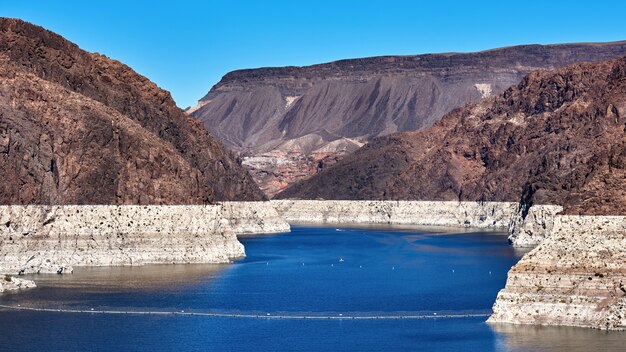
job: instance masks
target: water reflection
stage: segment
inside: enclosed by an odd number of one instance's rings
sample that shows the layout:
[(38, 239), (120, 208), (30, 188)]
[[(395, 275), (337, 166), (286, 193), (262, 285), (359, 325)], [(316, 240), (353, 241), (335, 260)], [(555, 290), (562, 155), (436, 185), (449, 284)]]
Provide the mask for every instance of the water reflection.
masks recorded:
[(58, 288), (73, 288), (88, 289), (92, 291), (129, 291), (163, 289), (197, 285), (198, 281), (203, 281), (218, 277), (223, 271), (229, 268), (229, 264), (185, 264), (181, 265), (161, 265), (98, 267), (77, 267), (72, 275), (28, 275), (23, 277), (35, 280), (39, 288), (53, 287)]
[(43, 308), (78, 308), (111, 307), (115, 306), (121, 309), (128, 308), (149, 306), (154, 300), (155, 293), (159, 294), (158, 302), (166, 306), (175, 306), (181, 293), (188, 292), (200, 284), (209, 289), (220, 276), (231, 268), (228, 264), (190, 264), (186, 265), (160, 265), (104, 267), (76, 267), (73, 274), (60, 275), (52, 274), (26, 275), (25, 278), (36, 280), (37, 288), (14, 294), (0, 295), (0, 303), (6, 305), (21, 305), (26, 307)]
[(525, 325), (502, 324), (490, 324), (493, 331), (499, 335), (497, 346), (499, 351), (522, 351), (526, 352), (537, 351), (566, 351), (570, 352), (607, 351), (619, 351), (625, 349), (626, 336), (626, 332), (610, 332), (586, 328), (566, 327), (539, 326)]
[[(241, 238), (249, 257), (224, 265), (156, 265), (139, 267), (77, 268), (73, 275), (32, 275), (39, 288), (13, 295), (0, 295), (0, 303), (15, 306), (60, 309), (131, 311), (157, 311), (271, 313), (287, 312), (313, 316), (362, 315), (387, 316), (403, 312), (428, 314), (448, 312), (458, 314), (489, 312), (498, 291), (504, 286), (507, 270), (519, 260), (520, 253), (507, 244), (505, 233), (452, 231), (443, 233), (374, 226), (363, 229), (310, 228), (295, 226), (291, 234)], [(136, 350), (139, 345), (145, 350), (232, 350), (234, 345), (243, 350), (267, 351), (284, 350), (320, 351), (333, 350), (359, 350), (514, 351), (555, 351), (620, 350), (626, 335), (583, 329), (501, 325), (486, 325), (483, 318), (394, 320), (245, 319), (186, 316), (165, 316), (12, 311), (0, 311), (0, 350), (66, 350), (69, 345), (74, 350), (91, 350), (100, 345), (102, 350)]]

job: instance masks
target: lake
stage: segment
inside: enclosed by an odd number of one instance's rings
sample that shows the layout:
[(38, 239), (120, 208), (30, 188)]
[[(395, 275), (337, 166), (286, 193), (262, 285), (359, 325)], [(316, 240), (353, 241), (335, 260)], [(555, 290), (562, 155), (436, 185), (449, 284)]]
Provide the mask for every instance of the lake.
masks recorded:
[[(289, 234), (242, 237), (248, 256), (231, 264), (197, 265), (155, 265), (140, 267), (76, 268), (73, 275), (32, 275), (39, 287), (25, 292), (0, 296), (0, 304), (32, 308), (89, 311), (85, 313), (44, 311), (0, 310), (0, 349), (10, 351), (198, 351), (211, 350), (234, 351), (420, 351), (567, 351), (616, 350), (623, 347), (626, 334), (577, 328), (489, 325), (484, 323), (499, 290), (504, 287), (507, 271), (525, 254), (508, 245), (506, 233), (381, 227), (345, 228), (294, 226)], [(123, 314), (106, 314), (99, 311), (119, 312)]]

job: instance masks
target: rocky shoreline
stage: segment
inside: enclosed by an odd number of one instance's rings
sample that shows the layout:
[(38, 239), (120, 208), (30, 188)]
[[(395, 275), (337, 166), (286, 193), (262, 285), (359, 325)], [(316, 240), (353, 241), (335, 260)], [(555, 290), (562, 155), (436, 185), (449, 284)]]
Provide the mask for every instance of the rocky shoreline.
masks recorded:
[(498, 295), (489, 322), (543, 325), (561, 325), (587, 327), (610, 330), (626, 330), (626, 216), (572, 216), (564, 215), (555, 217), (551, 233), (541, 244), (522, 258), (509, 272), (506, 286)]
[(286, 200), (272, 202), (283, 217), (291, 222), (344, 224), (351, 223), (398, 224), (427, 225), (497, 229), (509, 231), (509, 239), (515, 247), (536, 247), (521, 259), (509, 272), (506, 287), (498, 294), (489, 323), (500, 323), (577, 326), (611, 330), (626, 330), (626, 226), (626, 216), (589, 216), (557, 215), (564, 209), (560, 206), (550, 205), (535, 205), (525, 209), (517, 203), (497, 202), (430, 202), (408, 201), (336, 201)]
[(273, 207), (267, 202), (228, 202), (216, 205), (196, 206), (76, 206), (0, 206), (0, 273), (16, 274), (35, 273), (58, 273), (71, 272), (74, 266), (102, 266), (174, 263), (224, 263), (245, 255), (243, 246), (237, 239), (237, 234), (289, 232), (289, 225), (279, 217)]
[[(29, 273), (70, 273), (75, 266), (139, 265), (161, 263), (223, 263), (246, 254), (236, 235), (289, 232), (289, 223), (345, 224), (380, 224), (459, 227), (509, 231), (511, 244), (522, 247), (537, 246), (522, 258), (509, 272), (506, 287), (498, 294), (489, 323), (501, 323), (578, 326), (612, 330), (626, 330), (626, 216), (586, 216), (558, 215), (563, 207), (551, 205), (537, 205), (527, 208), (511, 202), (346, 201), (281, 200), (268, 202), (229, 202), (205, 206), (0, 206), (0, 272), (12, 274)], [(31, 285), (13, 277), (13, 283), (3, 282), (3, 290), (27, 288)]]
[(360, 201), (338, 200), (273, 200), (271, 202), (282, 217), (290, 223), (314, 223), (343, 224), (348, 223), (461, 227), (468, 228), (497, 229), (510, 232), (509, 239), (513, 245), (520, 247), (532, 247), (538, 244), (550, 231), (555, 214), (561, 211), (562, 207), (554, 205), (534, 205), (527, 210), (515, 202), (404, 201)]

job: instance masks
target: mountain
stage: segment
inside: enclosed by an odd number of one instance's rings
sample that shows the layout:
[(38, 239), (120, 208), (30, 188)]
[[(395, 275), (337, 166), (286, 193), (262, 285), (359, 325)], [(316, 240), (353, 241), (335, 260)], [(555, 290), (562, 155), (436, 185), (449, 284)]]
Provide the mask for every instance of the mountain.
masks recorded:
[(279, 198), (461, 200), (520, 201), (524, 204), (563, 204), (566, 214), (623, 215), (626, 211), (626, 57), (605, 62), (577, 64), (556, 70), (532, 72), (518, 84), (498, 95), (453, 111), (426, 130), (393, 134), (378, 138), (330, 168), (305, 181), (294, 185), (279, 194)]
[(417, 130), (428, 127), (453, 109), (495, 94), (499, 94), (512, 85), (519, 83), (525, 75), (536, 69), (552, 69), (580, 62), (594, 62), (617, 58), (626, 54), (626, 42), (603, 43), (517, 46), (474, 53), (456, 53), (410, 56), (393, 56), (346, 60), (304, 67), (263, 68), (230, 72), (200, 100), (198, 106), (188, 110), (191, 115), (204, 123), (205, 127), (226, 145), (242, 155), (244, 164), (264, 191), (271, 196), (293, 182), (310, 177), (376, 137), (396, 132)]
[(177, 108), (170, 94), (123, 64), (99, 54), (86, 52), (58, 35), (39, 27), (17, 19), (0, 18), (0, 179), (0, 204), (202, 204), (225, 200), (262, 200), (264, 196), (233, 154), (228, 151), (195, 120)]

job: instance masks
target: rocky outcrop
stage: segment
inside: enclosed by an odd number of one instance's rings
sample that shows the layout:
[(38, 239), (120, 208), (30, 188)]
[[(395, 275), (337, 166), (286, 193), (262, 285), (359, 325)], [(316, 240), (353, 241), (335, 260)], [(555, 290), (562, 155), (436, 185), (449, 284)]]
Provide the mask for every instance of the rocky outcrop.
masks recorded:
[(36, 285), (34, 281), (15, 277), (8, 275), (0, 275), (0, 293), (23, 290), (26, 289), (35, 288)]
[(226, 262), (245, 255), (243, 246), (237, 239), (236, 234), (275, 232), (289, 231), (289, 225), (279, 217), (273, 207), (267, 202), (234, 202), (217, 205), (197, 206), (0, 206), (0, 272), (13, 274), (32, 273), (58, 273), (71, 272), (74, 266), (99, 266), (180, 263), (203, 263)]
[(623, 265), (626, 261), (626, 216), (556, 216), (551, 233), (540, 245), (526, 255), (509, 272), (506, 286), (498, 295), (489, 322), (496, 323), (500, 322), (522, 324), (557, 325), (565, 325), (614, 330), (626, 330), (626, 270)]
[(277, 198), (312, 199), (442, 200), (519, 202), (526, 207), (533, 204), (561, 204), (567, 214), (606, 215), (621, 215), (626, 213), (626, 97), (626, 58), (592, 64), (579, 64), (556, 70), (532, 72), (520, 83), (501, 94), (452, 112), (427, 130), (395, 134), (377, 139), (310, 179), (288, 187)]
[(509, 240), (515, 247), (534, 247), (541, 243), (551, 232), (554, 225), (555, 217), (563, 210), (563, 206), (551, 205), (535, 205), (530, 207), (521, 204), (517, 206), (516, 210), (511, 219), (509, 226)]
[(0, 204), (203, 204), (231, 200), (262, 200), (264, 196), (233, 154), (225, 149), (195, 120), (178, 108), (168, 93), (121, 63), (105, 56), (84, 51), (58, 35), (20, 20), (0, 18), (0, 180)]
[(198, 106), (187, 111), (193, 116), (201, 120), (214, 135), (229, 147), (241, 153), (244, 159), (260, 157), (286, 160), (270, 171), (251, 161), (247, 165), (265, 193), (272, 195), (294, 181), (307, 178), (321, 170), (316, 164), (326, 158), (342, 158), (372, 138), (394, 132), (418, 130), (429, 126), (453, 109), (502, 92), (510, 86), (519, 83), (526, 74), (536, 69), (552, 69), (580, 62), (602, 61), (626, 55), (626, 42), (553, 45), (528, 45), (497, 49), (474, 53), (453, 53), (410, 56), (391, 56), (344, 60), (305, 67), (283, 67), (240, 70), (229, 73), (200, 100)]
[(537, 245), (547, 234), (551, 229), (554, 217), (563, 207), (548, 205), (535, 205), (526, 210), (517, 203), (509, 202), (399, 201), (340, 201), (298, 200), (272, 200), (272, 204), (280, 215), (288, 221), (294, 223), (361, 224), (379, 224), (402, 225), (437, 226), (477, 228), (508, 230), (511, 234), (509, 239), (513, 245), (521, 247), (531, 247)]

